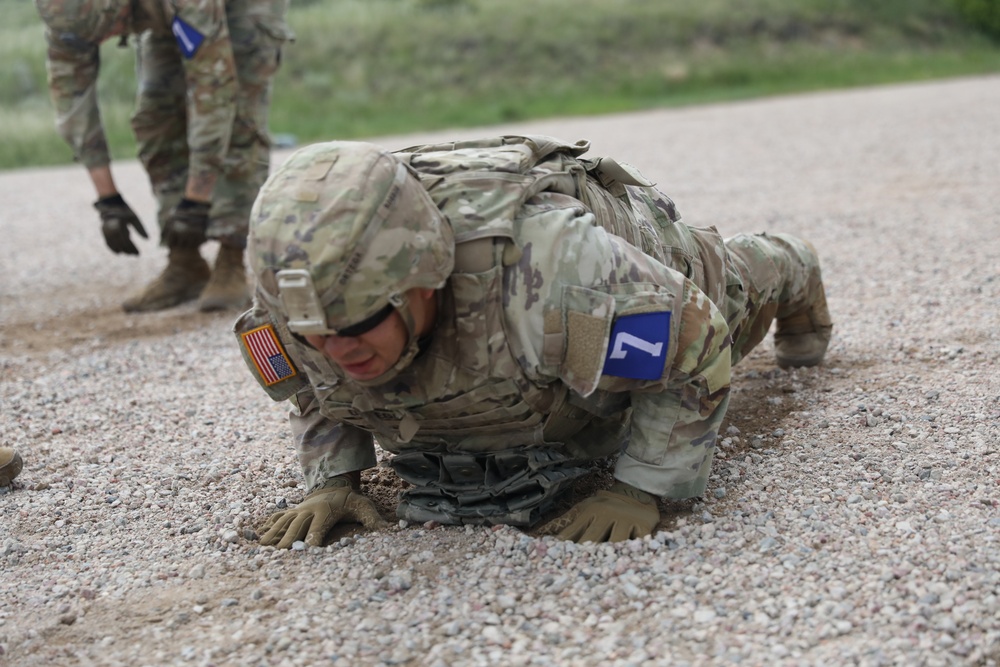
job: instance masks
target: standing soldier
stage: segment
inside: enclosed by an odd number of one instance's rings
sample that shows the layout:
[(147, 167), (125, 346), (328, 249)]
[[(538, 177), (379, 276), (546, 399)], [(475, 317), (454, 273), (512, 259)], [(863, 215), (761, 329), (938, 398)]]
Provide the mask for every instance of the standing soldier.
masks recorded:
[[(199, 297), (199, 308), (204, 311), (242, 307), (249, 301), (243, 260), (250, 207), (270, 168), (267, 123), (272, 78), (278, 67), (283, 43), (292, 36), (285, 22), (288, 0), (34, 0), (46, 27), (48, 76), (59, 131), (88, 172), (96, 190), (98, 210), (106, 243), (116, 253), (139, 254), (130, 237), (130, 230), (147, 237), (140, 220), (120, 194), (111, 174), (110, 156), (98, 105), (99, 45), (115, 35), (138, 34), (137, 68), (138, 80), (137, 107), (131, 121), (139, 151), (157, 199), (161, 241), (169, 249), (168, 265), (154, 281), (122, 304), (128, 313), (165, 309)], [(219, 240), (220, 246), (214, 268), (210, 268), (198, 249), (207, 240)]]
[(305, 147), (291, 156), (263, 186), (252, 213), (248, 256), (257, 280), (255, 306), (237, 321), (236, 330), (247, 365), (273, 399), (292, 401), (291, 425), (309, 494), (301, 504), (270, 518), (261, 542), (289, 548), (296, 539), (319, 545), (338, 520), (384, 525), (370, 500), (360, 492), (360, 471), (376, 464), (373, 436), (392, 455), (390, 466), (412, 486), (403, 493), (396, 514), (410, 521), (533, 525), (592, 460), (615, 455), (614, 484), (577, 504), (545, 529), (571, 541), (615, 541), (649, 535), (660, 520), (656, 497), (685, 498), (704, 494), (719, 428), (728, 406), (731, 366), (763, 339), (776, 319), (775, 350), (779, 366), (816, 366), (825, 356), (832, 330), (817, 255), (811, 244), (787, 234), (740, 235), (724, 241), (715, 229), (684, 225), (672, 201), (628, 165), (608, 158), (583, 158), (589, 142), (566, 143), (549, 137), (506, 137), (388, 151), (364, 142), (329, 142)]

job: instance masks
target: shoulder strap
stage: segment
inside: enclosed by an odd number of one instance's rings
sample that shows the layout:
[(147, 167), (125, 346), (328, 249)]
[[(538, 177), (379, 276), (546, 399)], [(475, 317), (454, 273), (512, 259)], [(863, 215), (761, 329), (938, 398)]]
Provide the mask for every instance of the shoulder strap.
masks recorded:
[(589, 142), (582, 140), (572, 144), (542, 135), (520, 136), (510, 135), (476, 140), (415, 146), (395, 153), (418, 174), (431, 197), (452, 225), (457, 243), (498, 236), (513, 238), (513, 219), (526, 200), (538, 192), (552, 190), (575, 196), (585, 188), (586, 173), (576, 158), (589, 149)]

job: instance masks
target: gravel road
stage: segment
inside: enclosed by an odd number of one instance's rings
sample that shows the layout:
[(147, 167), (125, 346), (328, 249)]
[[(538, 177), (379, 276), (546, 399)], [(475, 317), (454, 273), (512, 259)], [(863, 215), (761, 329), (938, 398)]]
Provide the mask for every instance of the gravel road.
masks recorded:
[[(0, 664), (21, 666), (160, 665), (565, 665), (569, 666), (1000, 665), (1000, 77), (982, 77), (593, 118), (571, 119), (375, 140), (391, 148), (482, 134), (528, 132), (593, 140), (592, 155), (614, 155), (634, 164), (672, 195), (689, 224), (717, 226), (720, 232), (787, 231), (810, 238), (820, 251), (836, 328), (825, 366), (787, 373), (774, 366), (769, 340), (735, 369), (731, 406), (706, 498), (663, 506), (665, 519), (653, 538), (614, 545), (573, 545), (511, 529), (396, 526), (381, 535), (342, 530), (328, 547), (278, 551), (258, 546), (255, 530), (270, 513), (304, 496), (283, 405), (272, 403), (248, 376), (229, 330), (235, 314), (199, 314), (193, 305), (158, 314), (125, 316), (118, 308), (123, 297), (162, 268), (165, 253), (147, 240), (138, 259), (111, 255), (103, 246), (85, 171), (78, 166), (0, 173), (3, 241), (0, 249), (0, 443), (18, 447), (26, 469), (0, 500)], [(122, 161), (115, 172), (127, 197), (151, 227), (154, 206), (138, 163)], [(366, 475), (366, 484), (389, 519), (398, 485), (390, 474), (377, 470)], [(584, 483), (607, 481), (604, 468)]]

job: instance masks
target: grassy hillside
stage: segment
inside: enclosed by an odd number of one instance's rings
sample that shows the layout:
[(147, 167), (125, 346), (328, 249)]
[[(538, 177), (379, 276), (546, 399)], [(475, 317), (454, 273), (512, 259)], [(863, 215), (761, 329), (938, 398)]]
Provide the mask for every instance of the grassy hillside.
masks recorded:
[[(293, 0), (289, 20), (298, 37), (288, 48), (275, 87), (271, 133), (295, 136), (299, 142), (484, 124), (557, 115), (594, 114), (816, 89), (924, 79), (1000, 71), (1000, 46), (964, 23), (948, 0), (552, 0)], [(67, 162), (71, 155), (55, 132), (45, 83), (43, 30), (31, 3), (24, 0), (0, 0), (4, 20), (0, 37), (0, 169)], [(102, 48), (101, 106), (116, 157), (134, 156), (128, 125), (134, 92), (133, 53), (111, 41)]]

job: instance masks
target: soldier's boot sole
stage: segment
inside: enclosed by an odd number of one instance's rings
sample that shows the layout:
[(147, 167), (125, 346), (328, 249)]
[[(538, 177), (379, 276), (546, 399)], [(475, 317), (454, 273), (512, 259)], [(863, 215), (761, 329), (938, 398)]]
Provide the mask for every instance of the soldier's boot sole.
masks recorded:
[(217, 257), (215, 267), (207, 284), (201, 294), (199, 300), (199, 310), (206, 312), (233, 309), (244, 309), (249, 306), (250, 302), (245, 269), (243, 262), (243, 249), (232, 248), (221, 246)]
[(818, 296), (807, 308), (777, 320), (777, 327), (774, 339), (775, 354), (778, 365), (783, 368), (815, 366), (822, 362), (828, 348), (832, 333), (832, 323), (829, 313), (824, 290), (820, 284)]
[(171, 249), (167, 266), (156, 278), (139, 293), (123, 302), (122, 307), (127, 312), (151, 312), (171, 308), (199, 297), (206, 285), (211, 274), (211, 270), (196, 248), (190, 249)]

